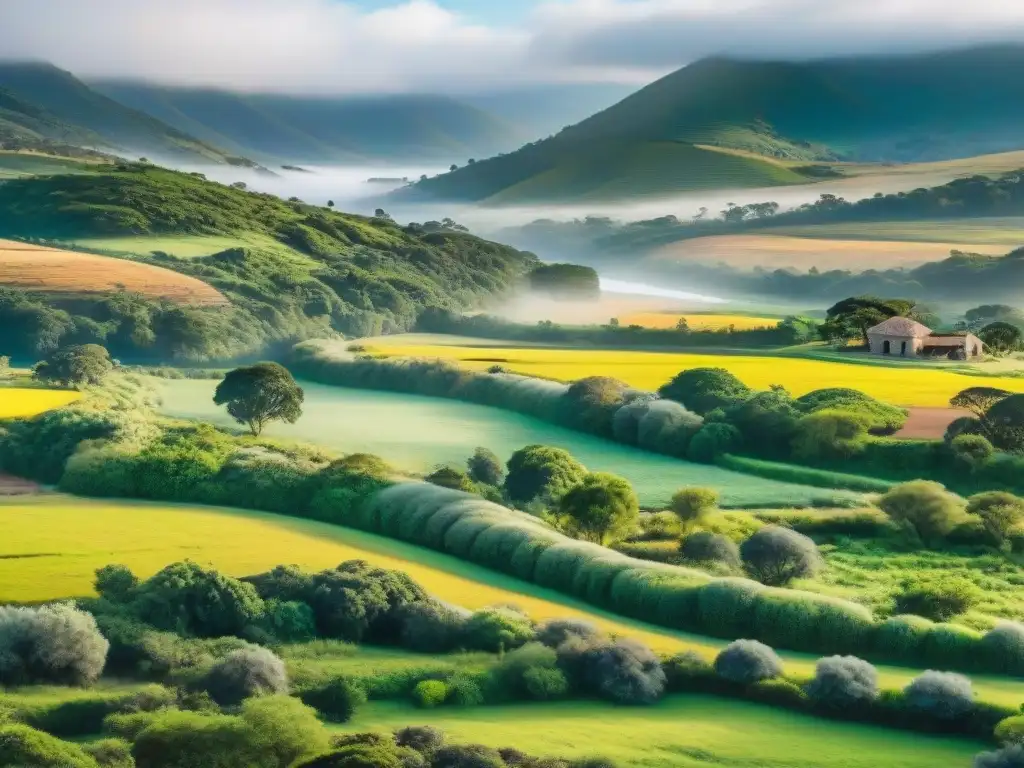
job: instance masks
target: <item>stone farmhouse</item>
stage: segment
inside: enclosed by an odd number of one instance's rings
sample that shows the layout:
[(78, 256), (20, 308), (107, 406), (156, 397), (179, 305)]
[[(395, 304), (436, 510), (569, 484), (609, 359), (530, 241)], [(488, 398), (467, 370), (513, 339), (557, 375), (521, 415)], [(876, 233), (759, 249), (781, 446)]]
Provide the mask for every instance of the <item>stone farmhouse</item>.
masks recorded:
[(935, 333), (925, 325), (906, 317), (893, 317), (867, 330), (870, 353), (906, 357), (944, 357), (956, 360), (965, 360), (980, 357), (984, 348), (979, 338), (969, 333), (944, 335)]

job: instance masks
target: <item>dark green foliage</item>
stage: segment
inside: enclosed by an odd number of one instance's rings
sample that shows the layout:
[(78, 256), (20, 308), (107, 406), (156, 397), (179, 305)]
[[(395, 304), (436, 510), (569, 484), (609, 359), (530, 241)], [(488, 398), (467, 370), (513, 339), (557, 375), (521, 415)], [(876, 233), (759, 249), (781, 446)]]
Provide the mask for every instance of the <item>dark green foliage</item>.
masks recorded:
[(10, 724), (0, 726), (0, 765), (24, 768), (96, 768), (97, 762), (79, 747), (23, 725)]
[(568, 489), (558, 500), (557, 509), (565, 530), (573, 537), (602, 545), (611, 540), (619, 539), (635, 530), (639, 514), (639, 501), (631, 484), (623, 478), (607, 473), (593, 473), (584, 476), (579, 484)]
[(272, 637), (283, 642), (303, 642), (313, 639), (316, 633), (315, 615), (309, 605), (303, 602), (295, 601), (266, 601), (265, 627)]
[(716, 657), (714, 664), (715, 671), (723, 678), (734, 683), (746, 685), (781, 676), (782, 672), (782, 661), (771, 647), (753, 640), (737, 640), (725, 647)]
[(569, 264), (544, 264), (533, 269), (528, 276), (529, 285), (532, 291), (550, 296), (554, 298), (579, 300), (596, 299), (601, 295), (600, 282), (597, 272), (591, 267)]
[(475, 450), (473, 456), (466, 462), (470, 478), (475, 482), (492, 486), (500, 486), (504, 478), (504, 468), (496, 454), (486, 448), (480, 447)]
[(736, 428), (741, 433), (744, 450), (756, 456), (767, 458), (786, 458), (790, 452), (790, 446), (800, 414), (787, 392), (780, 389), (772, 389), (750, 395), (735, 403), (724, 406), (724, 421)]
[(464, 633), (464, 640), (468, 648), (478, 650), (494, 652), (511, 650), (519, 647), (534, 639), (535, 633), (531, 622), (528, 617), (516, 611), (505, 608), (484, 608), (471, 616), (465, 624)]
[(134, 591), (140, 580), (124, 565), (111, 564), (96, 570), (95, 574), (94, 585), (97, 592), (101, 597), (116, 603), (126, 603), (134, 597)]
[(806, 689), (808, 697), (820, 708), (839, 713), (847, 712), (873, 702), (879, 695), (877, 670), (869, 663), (852, 656), (834, 656), (822, 659), (817, 662), (815, 676)]
[(444, 733), (439, 729), (429, 726), (408, 726), (395, 731), (394, 739), (397, 746), (410, 748), (424, 755), (431, 755), (444, 745)]
[(798, 578), (811, 578), (823, 569), (824, 562), (815, 543), (810, 538), (790, 529), (774, 526), (764, 526), (740, 546), (740, 554), (745, 568), (752, 577), (769, 586), (783, 586)]
[(428, 482), (440, 487), (469, 492), (473, 490), (473, 482), (467, 472), (455, 467), (442, 466), (436, 469), (424, 478)]
[(1007, 451), (1020, 452), (1024, 449), (1024, 395), (1014, 394), (993, 403), (983, 418), (983, 425), (986, 429), (986, 433), (991, 439), (995, 446)]
[(938, 542), (951, 531), (961, 511), (960, 503), (938, 483), (926, 481), (914, 481), (897, 486), (881, 497), (878, 503), (879, 507), (896, 522), (905, 525), (917, 535), (923, 542), (933, 544)]
[(301, 407), (304, 397), (304, 393), (287, 369), (277, 363), (264, 362), (230, 371), (218, 385), (214, 397), (214, 404), (226, 405), (228, 413), (240, 424), (246, 425), (254, 436), (259, 436), (269, 421), (283, 421), (290, 424), (295, 423), (302, 414)]
[(729, 424), (715, 422), (705, 424), (691, 439), (687, 452), (687, 458), (693, 461), (703, 463), (714, 463), (719, 457), (741, 448), (743, 437), (737, 428)]
[(827, 319), (820, 329), (821, 337), (828, 341), (846, 341), (856, 339), (862, 341), (865, 347), (868, 343), (867, 330), (891, 317), (908, 315), (914, 307), (914, 301), (895, 299), (884, 299), (873, 296), (860, 296), (844, 299), (827, 310)]
[(568, 683), (562, 671), (558, 668), (556, 651), (552, 648), (537, 642), (531, 642), (507, 654), (495, 668), (492, 673), (495, 683), (504, 694), (514, 699), (545, 700), (559, 698), (568, 692)]
[(738, 570), (741, 566), (740, 550), (736, 543), (724, 535), (703, 531), (698, 531), (685, 537), (680, 544), (680, 554), (688, 562), (700, 565), (718, 564), (732, 570)]
[(561, 407), (565, 410), (564, 421), (584, 431), (602, 436), (611, 437), (614, 431), (613, 422), (616, 413), (623, 405), (627, 395), (631, 391), (627, 384), (611, 377), (595, 376), (577, 380), (571, 384), (562, 399)]
[(209, 671), (203, 681), (202, 686), (219, 705), (228, 706), (236, 705), (249, 697), (271, 694), (287, 693), (288, 679), (284, 662), (267, 648), (253, 647), (236, 650), (216, 663)]
[(1024, 625), (1013, 622), (1002, 622), (985, 634), (981, 644), (981, 652), (988, 661), (987, 668), (1006, 674), (1018, 676), (1024, 673)]
[(973, 582), (957, 577), (946, 576), (937, 579), (912, 581), (905, 584), (901, 591), (895, 595), (895, 608), (898, 613), (918, 615), (934, 621), (947, 621), (958, 615), (965, 613), (981, 598), (980, 592)]
[(551, 648), (556, 648), (571, 637), (580, 638), (584, 640), (592, 640), (605, 634), (597, 626), (588, 621), (581, 619), (550, 619), (537, 626), (536, 637), (539, 642)]
[(331, 679), (325, 683), (316, 687), (301, 691), (300, 697), (304, 703), (314, 708), (325, 719), (331, 722), (341, 723), (348, 722), (354, 715), (356, 711), (366, 700), (366, 694), (360, 687), (345, 677), (338, 676)]
[(1024, 746), (1015, 744), (996, 751), (979, 753), (974, 760), (973, 768), (1024, 768)]
[(573, 458), (571, 454), (563, 449), (540, 445), (532, 445), (515, 452), (507, 463), (508, 471), (504, 485), (505, 490), (512, 502), (525, 503), (537, 498), (549, 500), (557, 500), (568, 490), (582, 481), (586, 473), (585, 467)]
[(927, 671), (912, 681), (904, 690), (905, 701), (908, 708), (923, 715), (943, 721), (954, 721), (968, 714), (975, 707), (973, 690), (969, 679), (961, 675), (947, 672)]
[(264, 615), (265, 605), (253, 586), (205, 568), (193, 562), (187, 561), (168, 566), (140, 585), (134, 605), (140, 618), (157, 628), (205, 637), (239, 635), (248, 627), (259, 622)]
[(456, 649), (462, 641), (468, 617), (467, 611), (432, 599), (405, 604), (400, 610), (401, 641), (404, 647), (427, 653), (442, 653)]
[(86, 385), (99, 385), (113, 369), (113, 364), (106, 349), (98, 344), (87, 344), (57, 349), (33, 368), (33, 377), (41, 381), (57, 383), (66, 386), (80, 387)]
[(646, 646), (632, 639), (584, 638), (573, 635), (557, 648), (558, 663), (568, 678), (582, 690), (620, 704), (652, 704), (663, 696), (666, 683), (665, 673), (657, 656)]
[(85, 752), (93, 758), (101, 768), (135, 768), (135, 763), (131, 753), (131, 746), (129, 742), (120, 739), (110, 738), (87, 743), (83, 748)]
[(504, 768), (505, 764), (500, 755), (496, 750), (480, 745), (453, 745), (440, 748), (433, 756), (431, 762), (431, 768)]
[(997, 321), (987, 325), (977, 332), (978, 338), (993, 352), (1005, 352), (1014, 350), (1019, 348), (1024, 335), (1019, 327), (1003, 321)]
[(697, 414), (704, 415), (716, 409), (729, 406), (743, 400), (751, 395), (751, 390), (736, 377), (725, 369), (719, 368), (695, 368), (683, 371), (659, 390), (659, 394), (663, 397), (680, 403)]
[(95, 682), (103, 671), (109, 644), (99, 631), (94, 617), (68, 603), (56, 603), (35, 607), (0, 606), (0, 685), (18, 685), (44, 683), (87, 686)]
[(972, 472), (990, 460), (996, 451), (990, 441), (982, 435), (970, 434), (961, 434), (949, 440), (949, 448), (957, 462)]

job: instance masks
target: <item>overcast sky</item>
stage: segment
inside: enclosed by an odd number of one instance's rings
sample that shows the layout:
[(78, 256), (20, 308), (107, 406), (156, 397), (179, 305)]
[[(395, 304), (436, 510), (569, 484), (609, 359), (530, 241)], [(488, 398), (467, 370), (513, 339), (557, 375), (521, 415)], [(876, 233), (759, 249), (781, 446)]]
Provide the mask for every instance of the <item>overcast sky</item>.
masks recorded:
[(802, 58), (844, 54), (915, 51), (992, 41), (1024, 41), (1024, 0), (0, 0), (0, 57), (45, 59), (85, 77), (144, 78), (168, 83), (295, 92), (476, 91), (535, 82), (583, 81), (643, 83), (705, 55), (717, 54)]

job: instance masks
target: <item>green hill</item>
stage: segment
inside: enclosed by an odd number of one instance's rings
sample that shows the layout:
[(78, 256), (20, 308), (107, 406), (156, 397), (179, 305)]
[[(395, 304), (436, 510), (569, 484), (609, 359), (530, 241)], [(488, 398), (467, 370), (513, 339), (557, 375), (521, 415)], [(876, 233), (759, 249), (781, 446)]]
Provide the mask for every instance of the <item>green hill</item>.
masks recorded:
[(689, 189), (750, 187), (807, 180), (800, 165), (837, 158), (855, 161), (917, 161), (950, 159), (1024, 147), (1019, 127), (1024, 115), (1024, 46), (1005, 45), (919, 55), (865, 57), (803, 62), (759, 61), (713, 58), (699, 61), (663, 78), (605, 110), (545, 140), (416, 184), (398, 195), (459, 200), (505, 202), (566, 200), (578, 197), (616, 198)]
[[(68, 175), (19, 179), (0, 184), (0, 237), (24, 239), (117, 255), (164, 267), (210, 283), (229, 299), (231, 307), (211, 309), (168, 305), (121, 292), (107, 296), (69, 299), (0, 287), (0, 347), (8, 354), (30, 358), (59, 343), (102, 343), (123, 360), (222, 360), (260, 354), (273, 347), (338, 331), (356, 337), (411, 329), (425, 308), (466, 309), (483, 297), (506, 290), (537, 263), (536, 256), (481, 239), (449, 226), (399, 226), (389, 219), (355, 216), (210, 182), (199, 176), (137, 164), (81, 176)], [(178, 238), (195, 250), (205, 240), (211, 247), (181, 258), (173, 256)], [(107, 239), (109, 250), (86, 245), (98, 238)]]
[(30, 132), (70, 145), (105, 148), (132, 155), (147, 155), (179, 161), (226, 163), (241, 165), (254, 165), (248, 161), (237, 158), (182, 131), (171, 127), (150, 116), (129, 108), (92, 89), (69, 73), (49, 64), (32, 62), (0, 62), (0, 130)]
[(118, 101), (199, 138), (241, 154), (267, 160), (307, 163), (348, 163), (387, 160), (462, 160), (511, 148), (523, 140), (512, 125), (458, 99), (424, 94), (363, 97), (299, 97), (263, 94), (242, 94), (216, 90), (158, 86), (144, 83), (106, 81), (94, 83), (95, 89)]

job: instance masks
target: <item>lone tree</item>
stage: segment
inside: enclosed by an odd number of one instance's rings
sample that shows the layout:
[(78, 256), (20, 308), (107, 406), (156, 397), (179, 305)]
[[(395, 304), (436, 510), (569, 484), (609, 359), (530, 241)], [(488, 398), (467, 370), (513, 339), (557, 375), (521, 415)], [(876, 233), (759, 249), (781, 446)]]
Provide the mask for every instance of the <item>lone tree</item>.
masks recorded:
[(60, 348), (34, 367), (33, 375), (38, 381), (59, 383), (65, 386), (99, 385), (105, 377), (114, 367), (108, 352), (103, 346), (93, 344)]
[(969, 411), (979, 419), (984, 420), (992, 406), (1013, 394), (1000, 388), (983, 387), (971, 387), (960, 392), (950, 400), (950, 405), (955, 408)]
[(580, 484), (567, 491), (559, 500), (558, 509), (566, 531), (576, 538), (602, 545), (609, 541), (620, 538), (635, 528), (639, 514), (639, 503), (635, 491), (629, 482), (623, 478), (607, 473), (594, 473), (586, 476)]
[(304, 399), (304, 392), (297, 384), (289, 371), (278, 363), (263, 362), (233, 370), (219, 383), (214, 396), (214, 404), (227, 406), (227, 411), (238, 423), (246, 425), (254, 436), (259, 436), (268, 422), (276, 420), (294, 424), (302, 414), (301, 406)]
[(498, 487), (504, 479), (504, 468), (498, 456), (488, 449), (483, 447), (478, 447), (467, 462), (467, 466), (471, 479), (479, 483)]
[(809, 537), (787, 528), (775, 526), (765, 526), (743, 543), (740, 548), (741, 558), (746, 569), (753, 578), (769, 586), (785, 586), (796, 578), (812, 578), (824, 568), (824, 562), (816, 545)]
[(1002, 352), (1012, 351), (1019, 348), (1024, 337), (1020, 328), (1007, 322), (997, 321), (987, 325), (978, 332), (978, 337), (991, 351)]
[(718, 506), (719, 498), (718, 492), (713, 489), (697, 487), (682, 488), (674, 494), (670, 502), (669, 509), (679, 520), (683, 531), (688, 531), (697, 525)]
[(827, 341), (846, 341), (858, 339), (866, 346), (868, 345), (867, 329), (895, 316), (911, 316), (915, 302), (902, 299), (887, 299), (871, 296), (860, 296), (845, 299), (832, 306), (827, 312), (827, 319), (819, 328), (822, 337)]

